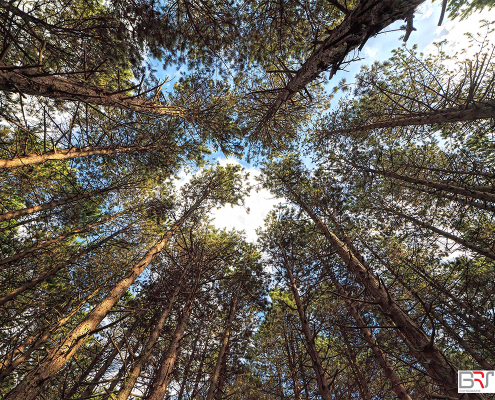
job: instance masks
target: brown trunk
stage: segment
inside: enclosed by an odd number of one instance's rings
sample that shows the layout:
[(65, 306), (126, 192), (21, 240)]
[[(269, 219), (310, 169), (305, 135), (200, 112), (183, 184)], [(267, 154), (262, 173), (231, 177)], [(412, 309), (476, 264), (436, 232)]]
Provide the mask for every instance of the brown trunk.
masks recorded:
[(418, 191), (436, 197), (445, 199), (476, 208), (492, 212), (495, 212), (495, 205), (492, 205), (485, 202), (483, 203), (464, 198), (457, 195), (450, 194), (440, 191), (432, 191), (422, 188), (418, 186), (403, 186), (404, 188)]
[[(58, 329), (71, 319), (76, 312), (93, 297), (98, 293), (99, 289), (98, 289), (82, 301), (67, 315), (56, 322), (56, 323), (43, 326), (38, 334), (30, 335), (12, 354), (9, 360), (4, 360), (0, 365), (0, 382), (7, 376), (11, 374), (16, 368), (29, 358), (30, 355), (42, 345), (43, 345), (48, 338)], [(68, 310), (73, 303), (72, 300), (61, 312), (61, 314)]]
[(332, 245), (339, 256), (350, 271), (354, 274), (357, 279), (366, 289), (368, 293), (379, 306), (382, 311), (397, 327), (407, 339), (406, 343), (411, 352), (420, 356), (418, 360), (428, 373), (443, 390), (445, 394), (457, 398), (457, 370), (435, 346), (422, 329), (400, 308), (382, 283), (378, 280), (359, 254), (355, 255), (327, 226), (305, 202), (291, 186), (282, 179), (285, 186), (296, 202), (310, 217), (318, 228)]
[(186, 387), (193, 360), (196, 356), (196, 351), (197, 345), (199, 338), (199, 336), (197, 336), (194, 341), (191, 352), (190, 356), (183, 374), (183, 377), (180, 388), (177, 398), (177, 400), (182, 400)]
[(376, 174), (414, 184), (418, 184), (438, 190), (443, 191), (476, 199), (489, 203), (495, 202), (495, 194), (474, 189), (468, 189), (443, 183), (433, 182), (422, 179), (415, 178), (402, 175), (390, 171), (378, 170), (358, 165), (350, 161), (351, 165), (363, 171)]
[(212, 376), (210, 386), (206, 396), (205, 400), (213, 400), (214, 394), (216, 390), (221, 368), (223, 358), (229, 342), (233, 321), (234, 318), (238, 300), (240, 288), (240, 284), (239, 284), (231, 301), (229, 314), (224, 333), (220, 350), (218, 355), (216, 364), (214, 372)]
[(179, 352), (180, 342), (184, 335), (185, 330), (192, 308), (195, 296), (191, 293), (190, 297), (184, 307), (175, 329), (171, 343), (170, 343), (166, 352), (160, 362), (160, 367), (156, 374), (147, 400), (163, 400), (166, 394), (167, 388), (170, 382), (173, 369)]
[(92, 361), (89, 365), (78, 378), (78, 380), (72, 387), (68, 393), (62, 398), (67, 399), (71, 399), (77, 392), (80, 386), (100, 360), (104, 354), (107, 348), (110, 344), (110, 342), (107, 342), (107, 343), (98, 354), (94, 357)]
[(320, 46), (304, 63), (301, 67), (292, 77), (284, 88), (280, 89), (280, 93), (263, 118), (264, 123), (268, 121), (273, 117), (283, 104), (292, 98), (295, 94), (304, 89), (306, 85), (318, 78), (323, 73), (331, 68), (330, 77), (335, 74), (348, 54), (357, 48), (361, 49), (369, 38), (375, 35), (384, 28), (396, 21), (411, 15), (417, 6), (424, 2), (424, 0), (387, 0), (375, 1), (361, 0), (355, 8), (344, 20), (339, 26), (332, 30)]
[(222, 360), (217, 387), (214, 398), (216, 400), (222, 400), (223, 398), (225, 386), (227, 370), (227, 361), (229, 356), (230, 350), (230, 343), (228, 343), (223, 357)]
[[(350, 313), (355, 320), (357, 326), (359, 326), (365, 340), (370, 347), (376, 360), (381, 367), (394, 392), (400, 400), (412, 400), (412, 399), (403, 385), (400, 378), (388, 360), (386, 356), (377, 344), (371, 332), (367, 327), (368, 324), (363, 320), (357, 309), (348, 296), (344, 288), (340, 285), (332, 271), (328, 267), (328, 273), (332, 282), (340, 295), (341, 295)], [(363, 386), (367, 388), (367, 385)]]
[[(465, 311), (465, 313), (460, 312), (464, 319), (479, 335), (483, 335), (489, 340), (495, 343), (495, 338), (491, 332), (495, 332), (495, 328), (489, 320), (478, 313), (466, 303), (459, 299), (437, 282), (425, 271), (418, 268), (412, 264), (408, 264), (409, 269), (410, 268), (421, 277), (436, 290), (445, 295), (453, 301), (455, 305), (450, 302), (446, 302), (447, 306), (456, 312), (459, 311), (459, 307)], [(361, 241), (374, 257), (391, 272), (392, 275), (408, 290), (413, 294), (417, 293), (406, 283), (402, 280), (390, 263), (385, 260), (369, 245), (363, 240)], [(467, 314), (474, 319), (474, 323), (467, 319)]]
[[(98, 383), (105, 374), (112, 363), (119, 353), (119, 349), (123, 347), (126, 343), (127, 339), (129, 338), (141, 321), (140, 320), (140, 314), (138, 314), (137, 318), (131, 326), (126, 330), (122, 339), (107, 357), (106, 356), (105, 362), (100, 368), (93, 378), (91, 382), (82, 394), (80, 399), (87, 399), (91, 397), (93, 391), (98, 384)], [(125, 371), (125, 366), (123, 366), (123, 367)]]
[(169, 241), (175, 233), (182, 225), (194, 212), (206, 198), (208, 194), (204, 194), (171, 228), (161, 239), (157, 244), (153, 246), (139, 262), (131, 268), (124, 278), (119, 281), (114, 287), (102, 300), (87, 316), (79, 325), (74, 328), (60, 344), (51, 351), (45, 359), (38, 367), (33, 369), (20, 384), (13, 389), (5, 398), (5, 400), (34, 400), (43, 389), (43, 385), (52, 379), (58, 371), (77, 351), (85, 341), (87, 334), (96, 328), (131, 285)]
[(121, 108), (144, 113), (189, 119), (190, 114), (187, 109), (181, 106), (167, 106), (135, 96), (129, 95), (123, 91), (117, 92), (112, 92), (104, 88), (93, 85), (87, 82), (79, 82), (75, 80), (66, 79), (39, 72), (37, 68), (15, 69), (9, 70), (5, 69), (0, 70), (0, 90), (13, 92), (36, 96), (41, 96), (54, 99), (65, 100), (81, 101), (85, 103)]
[(419, 220), (411, 216), (405, 214), (401, 212), (386, 208), (382, 209), (393, 214), (401, 217), (412, 222), (416, 225), (432, 231), (448, 239), (450, 239), (459, 244), (477, 253), (487, 257), (495, 260), (495, 253), (489, 249), (480, 247), (473, 243), (456, 236), (433, 226), (433, 225), (427, 223)]
[(470, 121), (493, 118), (495, 117), (495, 107), (489, 104), (478, 103), (469, 105), (466, 109), (452, 108), (444, 109), (409, 117), (400, 117), (386, 121), (376, 122), (366, 125), (362, 125), (352, 128), (329, 131), (325, 132), (325, 135), (346, 134), (357, 132), (367, 131), (375, 129), (401, 127), (405, 126), (428, 125)]
[(174, 303), (181, 289), (183, 280), (188, 269), (187, 266), (182, 273), (176, 287), (167, 302), (167, 303), (154, 327), (144, 348), (137, 360), (133, 363), (133, 367), (126, 379), (125, 383), (117, 395), (116, 400), (126, 400), (129, 396), (143, 368), (150, 357), (154, 346), (158, 340), (160, 336), (166, 321)]
[[(295, 280), (286, 258), (285, 263), (287, 276), (289, 280), (288, 284), (293, 294), (295, 301), (301, 324), (301, 328), (306, 340), (306, 345), (308, 353), (311, 358), (317, 381), (319, 394), (325, 400), (330, 400), (330, 391), (320, 357), (315, 344), (315, 339), (308, 322), (305, 312), (303, 304), (300, 298)], [(284, 256), (285, 258), (285, 251)]]
[[(349, 341), (346, 329), (339, 325), (343, 340), (347, 351), (346, 353), (348, 360), (352, 367), (358, 384), (359, 391), (361, 395), (364, 400), (372, 400), (371, 394), (370, 394), (367, 381), (357, 361), (356, 353), (353, 348)], [(389, 360), (385, 360), (386, 362)]]
[(285, 345), (287, 353), (287, 360), (293, 384), (294, 390), (294, 400), (301, 400), (301, 387), (300, 387), (297, 375), (296, 357), (296, 353), (294, 345), (294, 341), (291, 328), (287, 324), (287, 331), (289, 332), (285, 332)]
[(47, 161), (62, 160), (84, 157), (95, 155), (111, 155), (121, 153), (148, 151), (155, 148), (155, 146), (116, 146), (98, 147), (88, 146), (88, 147), (64, 149), (58, 149), (38, 154), (35, 153), (11, 159), (0, 159), (0, 168), (15, 168), (28, 165), (41, 164)]
[(203, 367), (207, 354), (211, 331), (211, 327), (210, 329), (207, 336), (205, 341), (205, 345), (202, 353), (200, 362), (196, 376), (194, 385), (191, 394), (190, 400), (196, 399), (195, 398), (199, 390), (199, 383), (200, 383), (203, 371)]
[(67, 261), (60, 263), (60, 264), (44, 273), (37, 278), (33, 279), (21, 286), (13, 290), (9, 293), (4, 295), (5, 296), (0, 297), (0, 306), (14, 299), (21, 294), (26, 291), (34, 287), (40, 283), (53, 276), (61, 270), (73, 264), (75, 261), (89, 253), (95, 249), (99, 248), (107, 242), (126, 230), (129, 227), (126, 227), (114, 233), (108, 237), (88, 247), (74, 255), (70, 257)]
[(51, 209), (57, 207), (61, 205), (69, 204), (77, 201), (95, 196), (116, 189), (113, 187), (109, 188), (94, 190), (90, 192), (82, 193), (72, 197), (64, 199), (53, 201), (37, 206), (11, 211), (0, 215), (0, 222), (9, 220), (15, 218), (17, 218), (37, 212), (46, 210)]
[(124, 212), (120, 212), (111, 217), (104, 220), (93, 223), (59, 236), (55, 238), (46, 241), (38, 245), (32, 247), (22, 252), (16, 254), (7, 258), (0, 260), (0, 265), (8, 264), (19, 260), (24, 258), (29, 255), (33, 254), (35, 252), (47, 247), (52, 244), (59, 242), (66, 238), (77, 234), (86, 232), (90, 229), (96, 226), (110, 222), (122, 214)]

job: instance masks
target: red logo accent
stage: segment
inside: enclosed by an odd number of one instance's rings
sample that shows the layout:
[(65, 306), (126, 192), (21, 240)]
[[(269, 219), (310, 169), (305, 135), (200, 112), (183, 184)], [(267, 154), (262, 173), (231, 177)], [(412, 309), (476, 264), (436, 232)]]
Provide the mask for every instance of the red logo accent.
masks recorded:
[[(480, 371), (473, 371), (473, 374), (481, 374), (482, 376), (483, 379), (484, 377), (484, 373)], [(483, 389), (484, 389), (484, 385), (482, 381), (479, 379), (474, 379), (474, 381), (478, 381)]]

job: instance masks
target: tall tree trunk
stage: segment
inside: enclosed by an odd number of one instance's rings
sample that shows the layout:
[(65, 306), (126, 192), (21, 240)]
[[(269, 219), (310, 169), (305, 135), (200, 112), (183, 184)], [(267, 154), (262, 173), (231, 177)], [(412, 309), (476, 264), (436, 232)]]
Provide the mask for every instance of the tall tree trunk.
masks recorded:
[(281, 246), (281, 249), (284, 253), (286, 273), (289, 280), (288, 285), (294, 297), (301, 324), (301, 328), (306, 340), (306, 346), (312, 362), (318, 386), (319, 393), (323, 400), (330, 400), (331, 397), (330, 390), (322, 364), (321, 359), (315, 345), (315, 339), (308, 322), (303, 304), (300, 298), (295, 280), (283, 248)]
[(203, 202), (207, 196), (205, 192), (193, 205), (145, 255), (140, 261), (131, 268), (124, 278), (119, 281), (114, 287), (102, 300), (87, 316), (81, 323), (72, 330), (62, 342), (51, 351), (42, 363), (27, 374), (24, 380), (15, 387), (5, 398), (5, 400), (34, 400), (39, 394), (43, 390), (43, 386), (53, 378), (58, 371), (77, 351), (85, 341), (87, 334), (96, 328), (131, 285), (169, 241), (175, 233)]
[(365, 400), (372, 400), (371, 394), (369, 390), (368, 384), (364, 375), (357, 361), (356, 353), (349, 341), (346, 329), (339, 325), (339, 327), (347, 352), (346, 350), (347, 357), (355, 375), (361, 397)]
[(166, 321), (176, 299), (180, 291), (186, 273), (189, 268), (187, 265), (184, 269), (174, 290), (170, 296), (160, 316), (153, 329), (143, 350), (137, 360), (133, 363), (133, 367), (126, 379), (124, 384), (117, 395), (116, 400), (126, 400), (129, 396), (143, 368), (150, 357), (153, 349), (160, 336)]
[[(445, 303), (451, 310), (455, 312), (459, 311), (459, 308), (465, 311), (460, 313), (465, 321), (480, 335), (484, 336), (493, 343), (495, 343), (495, 338), (492, 333), (495, 333), (495, 328), (489, 319), (481, 315), (475, 310), (448, 290), (447, 290), (425, 271), (408, 262), (407, 267), (411, 269), (420, 276), (430, 285), (436, 290), (443, 294), (453, 301), (455, 304), (448, 302)], [(412, 294), (416, 293), (398, 274), (393, 266), (379, 255), (368, 243), (360, 238), (361, 242), (380, 263), (385, 266), (390, 273)], [(474, 322), (468, 320), (467, 315), (473, 318)], [(417, 296), (419, 299), (419, 294)]]
[(299, 384), (297, 373), (296, 358), (296, 353), (294, 345), (294, 341), (293, 337), (292, 330), (289, 326), (289, 323), (286, 324), (286, 329), (284, 333), (285, 339), (285, 345), (287, 353), (287, 361), (291, 376), (293, 384), (294, 390), (294, 400), (301, 400), (301, 388)]
[(187, 382), (194, 358), (196, 357), (196, 351), (197, 345), (199, 338), (199, 334), (195, 339), (192, 347), (190, 356), (189, 356), (187, 364), (185, 369), (183, 373), (183, 377), (180, 388), (177, 398), (177, 400), (182, 400), (184, 394), (186, 389)]
[(403, 218), (414, 223), (416, 225), (422, 227), (440, 235), (457, 243), (479, 254), (492, 259), (495, 260), (495, 252), (487, 248), (484, 248), (466, 240), (440, 229), (428, 223), (422, 221), (414, 217), (405, 214), (399, 211), (387, 208), (383, 208), (383, 210)]
[(379, 170), (361, 166), (349, 160), (349, 162), (352, 166), (360, 170), (371, 173), (399, 180), (410, 183), (417, 184), (432, 188), (440, 191), (444, 191), (463, 196), (484, 201), (488, 203), (495, 203), (495, 194), (489, 192), (477, 190), (474, 188), (465, 188), (443, 183), (429, 181), (398, 174), (391, 171)]
[(199, 390), (199, 386), (203, 372), (203, 366), (206, 358), (211, 332), (211, 327), (206, 337), (205, 344), (202, 353), (201, 358), (195, 380), (193, 388), (191, 392), (190, 400), (194, 400)]
[(418, 360), (428, 373), (442, 389), (445, 394), (457, 398), (457, 370), (447, 358), (435, 347), (433, 342), (417, 324), (398, 306), (391, 295), (377, 278), (359, 254), (355, 255), (327, 226), (292, 187), (289, 183), (279, 176), (296, 203), (307, 213), (335, 250), (346, 266), (366, 289), (368, 293), (379, 306), (383, 313), (395, 324), (406, 339), (406, 344), (411, 352), (419, 356)]
[(19, 287), (0, 297), (0, 306), (14, 299), (21, 294), (56, 274), (63, 269), (71, 265), (80, 258), (103, 245), (129, 228), (130, 227), (125, 227), (102, 240), (89, 246), (81, 251), (72, 256), (66, 261), (60, 263), (56, 266), (42, 274), (36, 278), (31, 280)]
[[(189, 119), (191, 114), (185, 107), (179, 106), (165, 106), (149, 100), (128, 94), (124, 91), (112, 92), (104, 88), (93, 85), (87, 82), (79, 82), (75, 80), (61, 78), (53, 75), (40, 74), (37, 68), (14, 69), (10, 70), (3, 68), (0, 72), (0, 90), (13, 92), (36, 96), (40, 96), (62, 100), (71, 100), (104, 106), (121, 108), (144, 113)], [(0, 4), (4, 4), (7, 9), (14, 9), (12, 5), (2, 0)]]
[(194, 291), (193, 291), (183, 309), (174, 332), (172, 340), (169, 345), (167, 350), (160, 361), (160, 366), (156, 374), (149, 394), (146, 400), (163, 400), (166, 394), (167, 388), (170, 382), (173, 369), (179, 352), (180, 342), (182, 340), (189, 317), (191, 313), (193, 303), (195, 298)]
[[(123, 347), (128, 339), (141, 322), (140, 318), (143, 314), (139, 312), (133, 324), (126, 330), (122, 339), (112, 351), (105, 359), (105, 362), (96, 373), (82, 394), (80, 399), (87, 399), (91, 397), (92, 393), (98, 384), (101, 379), (105, 374), (112, 363), (119, 353), (119, 349)], [(123, 366), (123, 367), (125, 371), (125, 366)]]
[(94, 367), (98, 364), (103, 356), (106, 350), (110, 346), (110, 342), (107, 342), (105, 346), (98, 353), (93, 359), (86, 369), (82, 372), (78, 378), (76, 383), (72, 386), (68, 393), (62, 398), (66, 399), (71, 399), (77, 392), (80, 386), (87, 377), (92, 371)]
[(331, 77), (335, 74), (346, 57), (351, 51), (357, 48), (361, 50), (367, 40), (395, 21), (403, 19), (413, 14), (416, 7), (425, 1), (423, 0), (383, 0), (379, 1), (361, 0), (340, 25), (331, 31), (317, 50), (308, 58), (297, 72), (293, 74), (286, 86), (280, 89), (279, 95), (263, 117), (263, 122), (269, 121), (276, 113), (280, 107), (322, 74), (330, 69)]
[(100, 221), (89, 224), (83, 227), (64, 234), (52, 239), (50, 239), (44, 242), (7, 258), (0, 260), (0, 265), (8, 264), (17, 261), (26, 257), (42, 249), (47, 247), (52, 244), (59, 242), (66, 238), (77, 234), (86, 232), (90, 229), (96, 226), (104, 224), (112, 221), (119, 216), (123, 214), (123, 212), (119, 212), (111, 217)]
[[(38, 332), (30, 336), (24, 340), (23, 344), (15, 349), (10, 358), (5, 360), (0, 363), (0, 382), (9, 375), (20, 365), (29, 358), (32, 353), (43, 345), (49, 337), (72, 318), (82, 306), (98, 293), (99, 289), (98, 289), (82, 300), (76, 307), (65, 316), (59, 319), (56, 323), (43, 326)], [(62, 314), (70, 308), (74, 301), (70, 301), (61, 313)]]
[(371, 332), (367, 327), (367, 325), (352, 302), (344, 289), (337, 280), (333, 272), (328, 267), (328, 273), (332, 282), (344, 301), (348, 310), (355, 320), (357, 325), (360, 329), (366, 342), (367, 342), (371, 349), (376, 360), (381, 367), (387, 380), (389, 381), (393, 391), (400, 400), (412, 400), (412, 399), (403, 385), (401, 380), (384, 353), (377, 344)]
[(468, 105), (465, 109), (460, 109), (456, 107), (438, 110), (431, 112), (420, 113), (409, 117), (399, 117), (385, 121), (377, 122), (345, 129), (326, 131), (324, 133), (325, 135), (346, 134), (357, 132), (369, 131), (375, 129), (400, 127), (407, 126), (428, 125), (450, 123), (495, 118), (495, 108), (492, 104), (476, 103)]
[(37, 212), (46, 210), (54, 208), (59, 206), (76, 202), (83, 199), (90, 198), (103, 193), (117, 189), (114, 187), (108, 187), (110, 188), (99, 189), (88, 192), (82, 193), (72, 197), (64, 199), (59, 200), (55, 200), (44, 204), (32, 207), (29, 207), (8, 212), (0, 215), (0, 222), (9, 220), (14, 218), (18, 218), (27, 215)]
[(84, 147), (75, 147), (67, 149), (58, 149), (45, 152), (39, 154), (35, 153), (22, 156), (17, 156), (12, 159), (0, 159), (0, 168), (15, 168), (30, 165), (41, 164), (47, 161), (64, 160), (90, 156), (95, 155), (105, 155), (107, 156), (121, 153), (140, 152), (148, 151), (157, 148), (153, 145), (145, 146), (133, 145), (135, 146), (114, 146), (96, 147), (92, 146)]
[(219, 377), (223, 358), (229, 342), (233, 321), (235, 314), (236, 309), (239, 296), (240, 286), (240, 282), (237, 287), (233, 297), (231, 301), (229, 315), (226, 323), (221, 345), (216, 364), (215, 369), (212, 375), (210, 386), (206, 396), (205, 400), (213, 400)]

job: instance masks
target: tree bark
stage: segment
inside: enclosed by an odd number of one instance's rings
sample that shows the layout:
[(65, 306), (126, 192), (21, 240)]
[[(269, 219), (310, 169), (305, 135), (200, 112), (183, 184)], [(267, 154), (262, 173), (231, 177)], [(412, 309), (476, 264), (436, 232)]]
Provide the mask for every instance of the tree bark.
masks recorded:
[(358, 165), (353, 162), (350, 162), (351, 165), (360, 170), (407, 182), (410, 183), (418, 184), (441, 191), (446, 191), (451, 193), (468, 197), (475, 199), (481, 200), (488, 203), (495, 203), (495, 194), (483, 191), (472, 189), (468, 189), (447, 184), (429, 181), (410, 177), (398, 174), (394, 172), (374, 169)]
[(0, 70), (0, 90), (36, 96), (41, 96), (61, 100), (70, 100), (104, 106), (121, 108), (133, 111), (157, 115), (190, 119), (190, 113), (185, 107), (179, 106), (165, 106), (158, 103), (141, 98), (138, 96), (127, 95), (124, 91), (112, 92), (104, 88), (93, 85), (87, 82), (79, 82), (75, 80), (61, 78), (44, 73), (40, 73), (37, 68), (27, 68), (25, 69)]
[(347, 357), (353, 369), (358, 385), (360, 394), (364, 400), (372, 400), (371, 393), (370, 395), (368, 384), (364, 375), (357, 361), (356, 354), (349, 341), (346, 329), (339, 325), (343, 340), (346, 347), (347, 352)]
[(445, 394), (457, 398), (457, 370), (437, 348), (425, 333), (396, 303), (381, 281), (379, 281), (360, 255), (355, 255), (327, 226), (292, 187), (289, 183), (279, 176), (281, 180), (295, 201), (310, 217), (318, 228), (332, 245), (339, 256), (347, 267), (366, 289), (368, 293), (379, 306), (382, 311), (397, 327), (406, 339), (406, 343), (412, 353), (419, 355), (418, 360), (428, 373), (442, 389)]
[(346, 134), (371, 130), (375, 129), (390, 128), (407, 126), (428, 125), (472, 121), (482, 119), (495, 118), (495, 105), (492, 101), (485, 103), (479, 103), (471, 104), (463, 110), (457, 107), (438, 110), (434, 112), (420, 113), (418, 115), (407, 117), (400, 117), (386, 121), (375, 122), (365, 125), (361, 125), (351, 128), (328, 131), (324, 131), (325, 135)]
[(233, 321), (235, 314), (238, 301), (240, 288), (240, 283), (236, 289), (235, 293), (231, 301), (229, 315), (226, 324), (219, 353), (217, 359), (215, 369), (212, 376), (210, 386), (206, 396), (205, 400), (213, 400), (219, 377), (222, 365), (223, 358), (226, 350), (228, 346), (232, 327)]
[(96, 226), (104, 224), (112, 221), (124, 212), (119, 212), (111, 217), (85, 226), (54, 238), (46, 241), (14, 255), (1, 260), (0, 261), (0, 265), (5, 265), (24, 258), (33, 253), (47, 247), (52, 244), (59, 242), (66, 238), (77, 234), (86, 232), (90, 229)]
[(84, 342), (88, 333), (95, 329), (124, 294), (131, 285), (169, 241), (175, 233), (203, 202), (207, 196), (205, 192), (193, 205), (147, 253), (140, 261), (131, 268), (124, 278), (119, 281), (114, 287), (88, 315), (83, 321), (72, 330), (62, 342), (51, 351), (42, 363), (27, 374), (24, 380), (15, 387), (11, 392), (6, 395), (5, 400), (33, 400), (42, 392), (44, 384), (50, 381), (62, 366), (74, 355)]
[(272, 119), (281, 106), (331, 67), (331, 77), (337, 72), (341, 64), (349, 53), (356, 48), (362, 49), (369, 37), (373, 36), (392, 23), (412, 15), (416, 7), (425, 1), (423, 0), (383, 0), (379, 1), (367, 0), (361, 0), (338, 27), (332, 30), (320, 46), (305, 62), (284, 88), (280, 89), (280, 94), (270, 107), (262, 119), (264, 123)]
[[(9, 360), (5, 360), (0, 363), (0, 382), (9, 375), (20, 365), (29, 358), (33, 351), (37, 350), (53, 333), (71, 319), (76, 312), (93, 297), (96, 295), (99, 290), (99, 288), (82, 301), (67, 315), (53, 324), (47, 324), (40, 329), (38, 333), (31, 335), (24, 341), (22, 345), (15, 349)], [(62, 310), (62, 314), (74, 303), (71, 300), (68, 305)]]
[(44, 204), (32, 207), (11, 211), (0, 215), (0, 222), (9, 220), (15, 218), (17, 218), (37, 212), (46, 210), (54, 208), (58, 206), (72, 203), (86, 198), (90, 198), (97, 195), (110, 191), (115, 190), (117, 187), (109, 187), (111, 188), (99, 189), (88, 192), (79, 194), (75, 196), (68, 198), (59, 200), (55, 200)]
[(117, 146), (95, 147), (92, 146), (66, 149), (58, 149), (45, 152), (41, 154), (34, 153), (23, 156), (18, 156), (12, 159), (0, 159), (0, 168), (15, 168), (30, 165), (41, 164), (47, 161), (64, 160), (91, 156), (94, 155), (104, 155), (108, 156), (120, 153), (141, 152), (147, 151), (157, 148), (153, 145), (145, 146)]
[(367, 327), (368, 324), (364, 321), (359, 312), (348, 296), (344, 288), (340, 285), (332, 271), (328, 267), (328, 273), (332, 282), (344, 301), (348, 310), (356, 322), (357, 326), (359, 326), (365, 340), (370, 347), (376, 360), (381, 367), (387, 380), (390, 382), (392, 389), (400, 400), (413, 400), (403, 385), (401, 380), (384, 353), (379, 347), (374, 338), (371, 332)]
[(309, 356), (310, 355), (315, 373), (318, 386), (319, 393), (323, 400), (330, 400), (331, 396), (325, 372), (322, 365), (321, 359), (315, 345), (315, 339), (308, 322), (303, 304), (300, 298), (295, 280), (290, 267), (286, 258), (284, 249), (281, 246), (281, 249), (284, 253), (286, 272), (289, 279), (288, 285), (293, 294), (295, 301), (301, 324), (301, 328), (306, 340), (306, 345)]
[(190, 356), (189, 356), (187, 364), (183, 374), (183, 377), (180, 388), (177, 398), (177, 400), (182, 400), (184, 393), (186, 389), (187, 382), (193, 361), (196, 356), (196, 351), (197, 345), (199, 338), (199, 334), (195, 339), (192, 347)]
[(435, 227), (428, 223), (421, 221), (414, 217), (410, 216), (398, 211), (386, 208), (382, 209), (391, 213), (412, 222), (416, 225), (422, 227), (440, 235), (457, 243), (479, 254), (492, 259), (495, 260), (495, 253), (491, 250), (487, 248), (483, 248), (473, 243), (454, 235)]
[(146, 400), (163, 400), (166, 394), (167, 388), (170, 382), (173, 369), (179, 352), (180, 342), (182, 340), (189, 317), (191, 313), (193, 303), (195, 297), (193, 292), (189, 298), (183, 309), (175, 330), (173, 336), (173, 338), (160, 362), (160, 367), (156, 374), (149, 394)]
[(183, 280), (188, 269), (187, 266), (182, 273), (178, 283), (168, 300), (161, 314), (152, 331), (144, 348), (135, 362), (132, 369), (127, 377), (125, 382), (115, 400), (126, 400), (129, 396), (143, 368), (150, 357), (153, 349), (160, 336), (169, 314), (182, 286)]
[(89, 246), (83, 250), (72, 256), (68, 260), (58, 264), (58, 265), (37, 277), (29, 281), (23, 285), (19, 287), (0, 297), (0, 306), (5, 304), (10, 301), (14, 299), (21, 294), (30, 289), (49, 278), (55, 275), (60, 271), (65, 268), (71, 265), (77, 260), (82, 257), (105, 244), (107, 242), (126, 230), (129, 227), (125, 227), (102, 240), (94, 244)]

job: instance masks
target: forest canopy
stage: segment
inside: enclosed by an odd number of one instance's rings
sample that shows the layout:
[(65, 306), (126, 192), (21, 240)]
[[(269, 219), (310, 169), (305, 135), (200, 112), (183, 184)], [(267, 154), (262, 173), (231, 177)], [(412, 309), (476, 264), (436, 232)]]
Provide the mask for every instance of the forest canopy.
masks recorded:
[[(479, 19), (493, 17), (491, 0), (251, 0), (239, 1), (217, 0), (0, 0), (0, 398), (7, 400), (257, 400), (494, 399), (495, 394), (458, 393), (458, 370), (494, 370), (495, 364), (495, 71), (494, 22)], [(460, 21), (477, 21), (461, 46), (451, 36)], [(228, 230), (214, 219), (229, 207), (233, 212)], [(495, 375), (488, 373), (472, 385), (495, 387)], [(254, 236), (239, 221), (263, 219)], [(385, 58), (370, 43), (394, 47)], [(436, 36), (424, 26), (435, 17)], [(259, 193), (271, 197), (263, 205)]]

